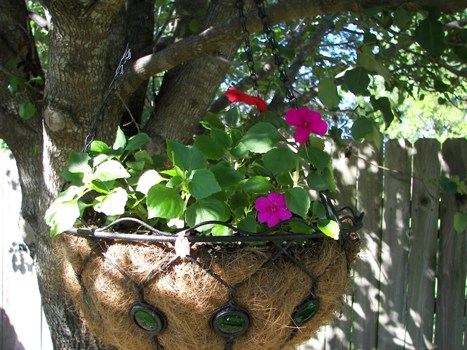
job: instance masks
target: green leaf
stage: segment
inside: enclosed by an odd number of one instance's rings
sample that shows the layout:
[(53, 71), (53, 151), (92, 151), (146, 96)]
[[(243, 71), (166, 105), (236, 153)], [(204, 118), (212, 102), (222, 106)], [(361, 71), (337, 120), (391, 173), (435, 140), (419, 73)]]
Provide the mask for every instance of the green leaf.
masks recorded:
[(308, 158), (311, 164), (312, 164), (320, 171), (331, 166), (331, 156), (326, 152), (322, 150), (313, 148), (314, 147), (309, 147), (308, 150)]
[(90, 189), (103, 194), (109, 194), (115, 187), (115, 180), (107, 181), (104, 182), (96, 180), (93, 180), (91, 183)]
[(88, 153), (82, 152), (78, 152), (72, 151), (69, 156), (67, 167), (67, 171), (71, 173), (78, 174), (87, 174), (91, 172), (91, 169), (88, 163), (90, 159)]
[(308, 186), (312, 189), (318, 191), (322, 191), (330, 189), (326, 180), (322, 175), (317, 172), (312, 172), (306, 178)]
[(340, 229), (338, 223), (332, 220), (325, 220), (318, 222), (318, 228), (326, 235), (336, 240), (340, 239), (339, 238)]
[(391, 80), (391, 75), (388, 69), (379, 61), (377, 59), (368, 45), (364, 45), (359, 49), (357, 57), (357, 63), (368, 71), (371, 72), (375, 72), (380, 75), (388, 82)]
[(293, 221), (289, 223), (290, 231), (291, 233), (306, 234), (314, 233), (314, 229), (306, 224), (301, 222), (293, 222)]
[(211, 132), (211, 138), (224, 148), (226, 149), (232, 146), (232, 140), (230, 136), (223, 130), (216, 128), (212, 128), (210, 134)]
[(118, 179), (124, 178), (128, 178), (131, 176), (128, 172), (122, 165), (121, 163), (115, 160), (108, 160), (97, 167), (94, 173), (94, 177), (95, 179), (103, 182)]
[(263, 158), (265, 167), (271, 171), (275, 175), (293, 170), (296, 166), (297, 162), (297, 155), (289, 149), (283, 148), (276, 148), (269, 151), (265, 154)]
[(467, 228), (467, 213), (463, 212), (456, 212), (454, 215), (454, 228), (456, 232), (461, 233)]
[(371, 99), (371, 103), (374, 109), (381, 111), (385, 123), (385, 127), (388, 128), (394, 119), (394, 115), (392, 111), (391, 104), (388, 97), (383, 97), (376, 99), (372, 96)]
[(277, 143), (279, 141), (283, 140), (282, 136), (272, 124), (265, 122), (259, 122), (251, 127), (247, 132), (242, 138), (240, 142), (246, 147), (249, 151), (257, 153), (265, 153), (272, 149)]
[(109, 216), (120, 215), (124, 214), (125, 210), (125, 206), (128, 198), (127, 192), (122, 188), (118, 187), (111, 192), (107, 195), (96, 198), (97, 203), (93, 207), (97, 212), (101, 212)]
[(150, 189), (147, 194), (146, 202), (148, 209), (148, 218), (164, 218), (168, 219), (177, 218), (182, 216), (185, 208), (184, 202), (180, 196), (178, 189), (174, 188), (169, 188), (164, 186), (160, 184), (156, 184)]
[(196, 148), (185, 145), (168, 140), (167, 143), (167, 153), (169, 158), (173, 164), (183, 170), (190, 171), (198, 169), (206, 168), (206, 160), (202, 153)]
[(287, 204), (287, 208), (292, 212), (300, 216), (306, 220), (308, 212), (310, 208), (310, 199), (308, 193), (304, 189), (297, 187), (293, 187), (295, 188), (288, 189), (285, 193)]
[(242, 183), (242, 188), (246, 193), (263, 194), (267, 193), (271, 190), (272, 186), (272, 185), (269, 179), (265, 177), (259, 176), (253, 176)]
[(140, 192), (146, 195), (151, 187), (157, 184), (158, 184), (166, 179), (159, 174), (156, 170), (152, 169), (151, 169), (142, 174), (138, 181), (137, 188), (136, 186), (136, 191)]
[[(198, 201), (191, 205), (187, 210), (185, 216), (185, 220), (190, 227), (195, 225), (206, 221), (215, 220), (224, 222), (229, 219), (229, 212), (228, 208), (225, 203), (219, 200), (212, 198), (207, 198)], [(214, 225), (204, 225), (197, 229), (197, 230), (202, 232), (209, 231)]]
[(23, 120), (27, 120), (32, 118), (35, 114), (37, 110), (34, 104), (30, 102), (26, 102), (19, 105), (19, 115)]
[(145, 161), (143, 160), (139, 160), (141, 161), (127, 161), (126, 163), (126, 167), (132, 170), (139, 172), (143, 170), (145, 166)]
[(336, 191), (336, 182), (332, 171), (331, 168), (325, 168), (321, 173), (321, 174), (324, 178), (328, 186), (329, 191), (333, 193), (334, 192)]
[(69, 229), (73, 226), (80, 215), (80, 212), (78, 203), (78, 199), (74, 199), (70, 200), (56, 200), (49, 208), (46, 212), (45, 216), (45, 220), (47, 224), (51, 227), (50, 236), (53, 237)]
[(224, 129), (224, 125), (222, 123), (218, 114), (207, 112), (202, 122), (202, 125), (207, 129), (211, 129), (216, 128), (222, 130)]
[(408, 29), (412, 20), (413, 17), (411, 13), (403, 8), (405, 7), (399, 6), (401, 7), (398, 7), (394, 15), (394, 23), (399, 29), (404, 30)]
[(370, 78), (366, 69), (362, 67), (357, 67), (353, 69), (346, 72), (344, 76), (344, 83), (349, 89), (353, 93), (357, 95), (363, 93), (367, 88), (370, 82)]
[(327, 108), (331, 110), (337, 108), (340, 102), (340, 99), (337, 92), (337, 88), (335, 82), (333, 78), (323, 78), (318, 85), (318, 97), (321, 101)]
[(240, 183), (244, 179), (244, 175), (239, 171), (235, 169), (227, 162), (221, 162), (212, 167), (211, 170), (220, 186), (223, 188), (227, 188), (231, 186), (234, 186)]
[(94, 153), (103, 154), (107, 154), (111, 153), (111, 149), (105, 142), (97, 140), (93, 140), (90, 146), (90, 151)]
[(233, 128), (237, 127), (240, 121), (241, 117), (240, 111), (239, 111), (238, 107), (233, 107), (228, 110), (224, 116), (224, 120), (227, 126), (231, 128)]
[(320, 201), (316, 200), (317, 201), (313, 201), (312, 211), (314, 216), (320, 218), (324, 218), (326, 215), (326, 210), (324, 206)]
[(258, 223), (255, 216), (251, 213), (248, 215), (238, 223), (237, 227), (242, 230), (249, 232), (257, 232)]
[(449, 194), (456, 194), (458, 190), (458, 187), (457, 182), (444, 176), (443, 176), (439, 178), (438, 182), (443, 191), (444, 191)]
[(420, 22), (415, 32), (415, 38), (418, 44), (424, 49), (433, 55), (438, 56), (442, 54), (446, 48), (445, 35), (444, 31), (443, 24), (437, 20), (428, 18)]
[(195, 138), (194, 147), (201, 151), (206, 158), (212, 160), (218, 160), (222, 158), (224, 154), (224, 148), (217, 142), (211, 137), (206, 135), (201, 135)]
[(115, 150), (123, 150), (125, 147), (127, 142), (126, 137), (122, 130), (118, 127), (115, 140), (112, 148)]
[(351, 128), (351, 133), (353, 138), (357, 141), (364, 139), (366, 135), (370, 134), (373, 130), (373, 124), (369, 119), (365, 118), (361, 118), (357, 119), (353, 124)]
[(192, 33), (195, 33), (199, 31), (200, 25), (199, 20), (195, 19), (191, 19), (188, 24), (188, 27)]
[(219, 192), (221, 189), (214, 175), (211, 170), (205, 169), (199, 169), (193, 171), (191, 175), (190, 180), (188, 183), (188, 188), (191, 195), (197, 199), (201, 199), (206, 198), (215, 193)]
[(125, 150), (130, 152), (135, 151), (142, 149), (144, 145), (151, 141), (151, 139), (147, 134), (143, 133), (140, 133), (136, 135), (129, 138)]
[(230, 228), (223, 225), (214, 225), (211, 230), (211, 234), (214, 236), (232, 236), (233, 234), (233, 230)]

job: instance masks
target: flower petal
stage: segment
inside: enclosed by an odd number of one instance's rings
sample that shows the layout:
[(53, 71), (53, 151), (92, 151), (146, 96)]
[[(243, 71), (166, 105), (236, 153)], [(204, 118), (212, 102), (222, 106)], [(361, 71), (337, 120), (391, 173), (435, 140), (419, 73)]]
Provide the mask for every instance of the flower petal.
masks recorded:
[(257, 108), (261, 111), (263, 111), (267, 110), (267, 106), (265, 102), (261, 98), (254, 96), (249, 95), (244, 93), (240, 91), (234, 87), (232, 87), (228, 89), (228, 90), (225, 94), (225, 95), (231, 103), (232, 102), (243, 102), (249, 105), (253, 105), (258, 107)]
[(277, 207), (285, 207), (286, 205), (286, 201), (285, 196), (281, 194), (276, 192), (271, 192), (273, 193), (268, 194), (267, 198), (270, 202), (271, 203)]
[(321, 114), (318, 112), (311, 110), (307, 108), (302, 108), (306, 111), (301, 111), (302, 119), (305, 121), (309, 123), (313, 123), (317, 121), (321, 120)]
[(310, 130), (307, 128), (305, 128), (298, 126), (295, 133), (295, 141), (299, 143), (303, 144), (307, 142), (310, 134)]
[(282, 208), (278, 208), (277, 212), (276, 210), (277, 216), (278, 216), (280, 220), (287, 220), (291, 218), (292, 217), (292, 213), (285, 207), (280, 207)]
[(276, 226), (280, 221), (280, 219), (278, 215), (276, 214), (273, 215), (272, 214), (267, 222), (268, 227), (270, 228)]
[(259, 197), (255, 202), (255, 208), (260, 212), (268, 212), (270, 211), (271, 203), (269, 199), (265, 197)]
[(315, 134), (322, 136), (323, 136), (327, 133), (328, 127), (327, 123), (326, 122), (322, 120), (319, 120), (314, 122), (309, 126), (309, 130)]
[(229, 88), (225, 94), (225, 95), (231, 103), (232, 102), (242, 102), (245, 94), (240, 91), (234, 87), (230, 87), (232, 88)]
[(259, 212), (258, 215), (258, 221), (262, 223), (265, 223), (269, 221), (271, 217), (272, 213), (268, 211), (264, 212)]
[(294, 126), (298, 126), (302, 124), (302, 120), (300, 115), (299, 110), (295, 109), (289, 109), (286, 114), (285, 118), (287, 123), (290, 125)]
[(265, 102), (260, 98), (256, 97), (256, 101), (257, 100), (255, 104), (256, 104), (257, 108), (261, 111), (265, 111), (267, 110), (267, 106)]

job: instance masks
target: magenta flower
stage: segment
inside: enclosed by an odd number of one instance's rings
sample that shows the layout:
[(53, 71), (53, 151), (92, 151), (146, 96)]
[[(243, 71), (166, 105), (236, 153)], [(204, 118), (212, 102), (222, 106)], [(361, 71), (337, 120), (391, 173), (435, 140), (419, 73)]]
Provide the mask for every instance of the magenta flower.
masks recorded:
[(267, 223), (268, 227), (272, 227), (276, 225), (283, 220), (287, 220), (291, 218), (292, 214), (286, 207), (286, 199), (284, 195), (275, 192), (271, 192), (267, 197), (261, 197), (257, 199), (255, 203), (255, 207), (258, 211), (258, 220), (262, 223)]
[(326, 122), (321, 119), (321, 114), (317, 112), (304, 107), (296, 109), (290, 109), (286, 114), (286, 121), (289, 125), (296, 126), (295, 141), (302, 144), (306, 143), (311, 132), (312, 133), (322, 136), (326, 134), (328, 126)]

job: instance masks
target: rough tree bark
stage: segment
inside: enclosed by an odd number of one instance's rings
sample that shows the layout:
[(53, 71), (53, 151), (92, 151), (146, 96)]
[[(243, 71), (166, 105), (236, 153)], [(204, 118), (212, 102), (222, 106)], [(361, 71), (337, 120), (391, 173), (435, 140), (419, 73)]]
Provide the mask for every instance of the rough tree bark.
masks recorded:
[[(104, 115), (105, 120), (98, 132), (98, 138), (110, 141), (125, 109), (122, 99), (134, 114), (140, 114), (146, 83), (151, 76), (168, 70), (158, 96), (156, 109), (147, 131), (158, 140), (168, 137), (184, 142), (189, 142), (199, 121), (208, 109), (227, 70), (228, 62), (239, 46), (241, 35), (234, 1), (211, 1), (206, 13), (200, 17), (200, 31), (178, 38), (174, 43), (153, 53), (151, 29), (152, 21), (145, 12), (154, 7), (154, 0), (136, 1), (112, 0), (42, 0), (50, 14), (49, 49), (48, 53), (49, 61), (45, 85), (26, 83), (19, 97), (13, 96), (8, 89), (14, 74), (28, 82), (30, 78), (43, 76), (30, 28), (25, 2), (16, 0), (1, 0), (0, 5), (0, 137), (7, 142), (17, 161), (23, 198), (21, 223), (26, 242), (34, 254), (45, 313), (50, 326), (55, 349), (91, 350), (106, 348), (86, 332), (61, 287), (61, 263), (55, 241), (48, 237), (48, 229), (43, 219), (45, 211), (62, 186), (60, 174), (70, 151), (80, 149), (105, 95), (126, 43), (130, 43), (136, 58), (125, 71)], [(379, 5), (396, 6), (410, 1), (371, 0), (337, 1), (292, 0), (280, 2), (268, 10), (271, 24), (296, 18), (311, 17), (329, 12), (354, 11)], [(414, 6), (435, 5), (444, 10), (458, 10), (466, 7), (467, 0), (412, 0)], [(17, 113), (19, 104), (31, 100), (37, 108), (36, 116), (28, 120), (21, 119)], [(248, 13), (248, 25), (251, 32), (260, 30), (262, 25), (255, 12)], [(189, 1), (176, 1), (177, 6), (189, 6)]]

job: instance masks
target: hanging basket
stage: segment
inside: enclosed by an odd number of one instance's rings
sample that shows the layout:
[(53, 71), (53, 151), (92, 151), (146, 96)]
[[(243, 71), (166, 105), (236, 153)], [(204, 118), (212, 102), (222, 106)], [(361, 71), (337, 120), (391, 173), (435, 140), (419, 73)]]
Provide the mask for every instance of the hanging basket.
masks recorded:
[(186, 235), (191, 242), (191, 253), (182, 259), (174, 250), (175, 235), (122, 234), (98, 230), (72, 229), (62, 238), (66, 259), (64, 275), (64, 286), (70, 293), (87, 327), (104, 342), (125, 350), (139, 349), (144, 350), (243, 349), (290, 349), (312, 337), (320, 327), (332, 321), (349, 286), (350, 267), (360, 249), (359, 238), (355, 232), (361, 224), (361, 217), (352, 220), (352, 227), (341, 232), (339, 241), (329, 238), (317, 232), (305, 235), (289, 234), (276, 230), (265, 235), (218, 237)]

